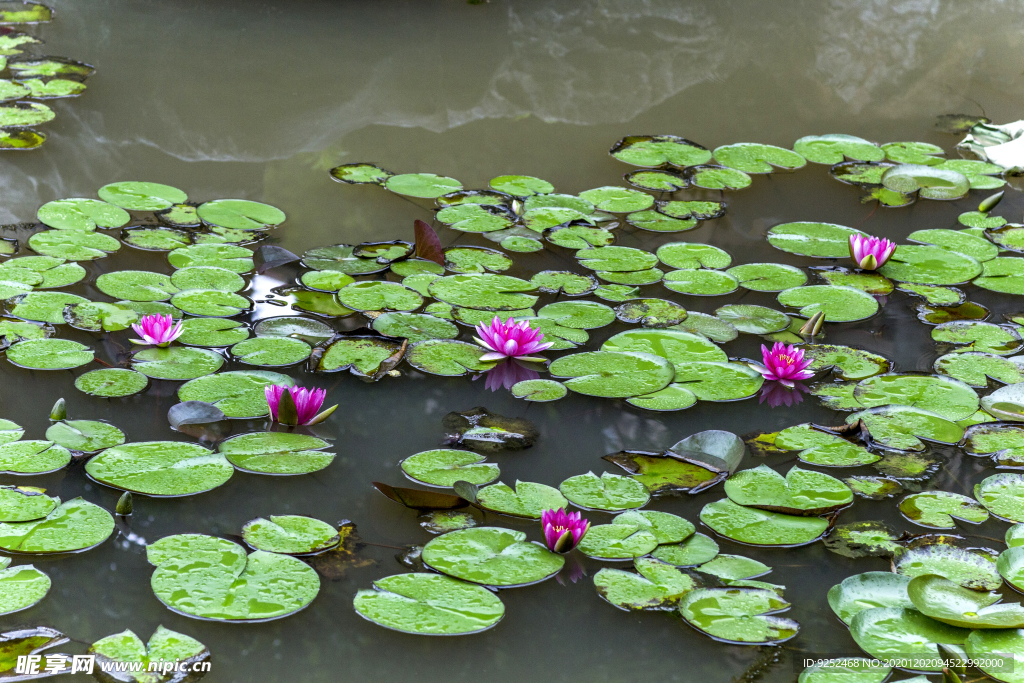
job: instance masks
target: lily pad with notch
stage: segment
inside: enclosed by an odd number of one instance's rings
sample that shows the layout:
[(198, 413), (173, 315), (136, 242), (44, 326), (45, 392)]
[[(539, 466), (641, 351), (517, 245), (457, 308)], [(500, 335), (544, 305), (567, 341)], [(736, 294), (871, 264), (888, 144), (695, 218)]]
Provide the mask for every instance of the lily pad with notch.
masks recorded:
[(482, 247), (457, 246), (444, 249), (444, 256), (445, 268), (453, 272), (463, 274), (472, 273), (501, 272), (509, 269), (513, 264), (512, 260), (507, 256), (499, 251)]
[(530, 283), (536, 286), (542, 293), (557, 294), (561, 293), (570, 296), (584, 296), (593, 292), (598, 286), (598, 280), (593, 275), (583, 275), (567, 271), (560, 271), (546, 270), (535, 274), (530, 278)]
[(7, 349), (6, 354), (8, 361), (21, 368), (40, 370), (63, 370), (79, 367), (94, 361), (94, 351), (81, 343), (63, 339), (39, 339), (18, 342)]
[(224, 358), (214, 351), (202, 348), (173, 346), (166, 348), (145, 348), (135, 353), (132, 358), (132, 369), (150, 378), (172, 380), (190, 380), (213, 374), (224, 365)]
[(1009, 325), (1000, 325), (977, 321), (956, 321), (937, 325), (931, 332), (932, 339), (937, 342), (955, 345), (954, 352), (981, 352), (1007, 356), (1024, 349), (1024, 340), (1016, 327)]
[(892, 367), (892, 362), (884, 357), (867, 351), (846, 346), (818, 344), (807, 344), (800, 347), (804, 352), (804, 358), (812, 361), (808, 369), (814, 372), (818, 372), (830, 369), (837, 378), (843, 380), (858, 380), (888, 372)]
[(599, 596), (611, 604), (626, 611), (641, 610), (672, 610), (685, 594), (705, 583), (695, 575), (670, 564), (651, 558), (639, 557), (634, 560), (634, 566), (638, 573), (606, 568), (600, 569), (594, 577), (594, 583)]
[(992, 515), (1001, 520), (1011, 522), (1024, 522), (1024, 474), (1016, 473), (1001, 473), (990, 476), (975, 485), (974, 490), (975, 497)]
[(136, 394), (146, 389), (149, 384), (149, 378), (142, 374), (131, 370), (116, 368), (106, 368), (87, 372), (75, 379), (75, 388), (88, 395), (106, 398), (118, 398)]
[(758, 305), (744, 304), (731, 304), (718, 308), (715, 312), (715, 316), (720, 320), (730, 324), (740, 332), (751, 334), (764, 335), (785, 330), (790, 326), (790, 318), (786, 314), (776, 310)]
[(707, 463), (692, 460), (668, 451), (661, 453), (641, 451), (622, 451), (602, 457), (607, 461), (617, 465), (631, 474), (633, 479), (639, 482), (653, 495), (671, 494), (685, 491), (694, 494), (707, 489), (724, 480), (728, 476), (728, 472), (717, 469)]
[(46, 439), (66, 449), (83, 453), (93, 453), (125, 443), (126, 439), (124, 432), (108, 422), (91, 420), (63, 420), (52, 424), (46, 431)]
[(476, 491), (474, 504), (486, 511), (509, 516), (540, 520), (544, 511), (568, 507), (568, 501), (558, 489), (542, 484), (517, 480), (514, 489), (499, 481)]
[(359, 615), (376, 624), (395, 631), (420, 635), (467, 635), (487, 630), (497, 624), (504, 616), (505, 607), (499, 597), (486, 588), (438, 574), (411, 573), (391, 576), (376, 580), (372, 589), (359, 589), (354, 600), (355, 610)]
[(133, 323), (137, 322), (141, 316), (131, 308), (123, 304), (115, 303), (87, 302), (69, 305), (64, 311), (65, 322), (77, 329), (95, 332), (113, 332), (129, 329)]
[(308, 268), (319, 271), (333, 271), (352, 276), (357, 275), (368, 275), (388, 270), (390, 263), (380, 263), (374, 258), (362, 258), (354, 254), (355, 247), (344, 244), (315, 248), (305, 252), (302, 256), (301, 264)]
[(788, 170), (794, 170), (805, 166), (807, 161), (803, 156), (796, 152), (775, 146), (755, 143), (737, 143), (716, 148), (713, 153), (716, 162), (724, 166), (747, 173), (763, 174), (772, 172), (777, 168)]
[(235, 470), (222, 454), (213, 452), (199, 445), (172, 441), (152, 441), (131, 443), (107, 449), (90, 460), (86, 465), (85, 471), (95, 481), (118, 489), (156, 497), (172, 497), (193, 495), (211, 490), (225, 484)]
[(864, 651), (876, 658), (887, 659), (896, 656), (905, 670), (939, 672), (942, 668), (944, 648), (959, 654), (971, 631), (941, 623), (922, 614), (915, 609), (900, 607), (886, 607), (864, 610), (854, 616), (850, 623), (850, 632), (853, 638)]
[(438, 278), (429, 285), (429, 294), (440, 301), (459, 307), (495, 311), (521, 310), (533, 307), (539, 297), (526, 293), (536, 291), (537, 286), (529, 282), (513, 277), (489, 274), (466, 274)]
[(741, 506), (728, 499), (723, 499), (707, 505), (702, 509), (700, 515), (701, 521), (721, 536), (746, 545), (794, 547), (811, 543), (819, 539), (829, 527), (829, 522), (823, 518), (811, 516), (796, 516)]
[(718, 555), (719, 546), (712, 538), (700, 533), (696, 533), (680, 543), (659, 545), (651, 554), (652, 557), (679, 567), (695, 567), (706, 563), (712, 560)]
[(923, 198), (937, 200), (952, 200), (962, 198), (970, 189), (970, 180), (959, 172), (928, 165), (909, 163), (902, 163), (885, 171), (881, 179), (884, 187), (892, 191), (907, 195), (917, 192)]
[(648, 554), (658, 546), (658, 540), (649, 528), (636, 523), (612, 524), (592, 526), (577, 547), (582, 554), (595, 559), (608, 561), (623, 560), (631, 560)]
[(626, 398), (648, 394), (664, 388), (672, 381), (675, 373), (672, 364), (662, 357), (644, 353), (599, 351), (575, 354), (559, 358), (550, 364), (549, 369), (553, 377), (566, 379), (563, 383), (572, 391), (586, 395), (610, 398)]
[(302, 340), (312, 345), (316, 345), (334, 336), (335, 332), (331, 326), (321, 321), (310, 318), (298, 316), (279, 316), (259, 320), (254, 326), (253, 331), (259, 337), (275, 336), (288, 337)]
[(355, 376), (377, 378), (384, 366), (389, 364), (393, 367), (402, 358), (398, 354), (403, 350), (403, 344), (394, 340), (370, 336), (346, 336), (338, 339), (329, 345), (317, 364), (317, 372), (337, 372), (347, 369)]
[(843, 134), (827, 134), (819, 136), (805, 136), (794, 142), (793, 150), (812, 163), (835, 165), (848, 159), (864, 162), (877, 162), (885, 159), (885, 152), (876, 144), (859, 137)]
[(853, 502), (853, 493), (842, 481), (825, 474), (796, 467), (791, 468), (784, 477), (764, 464), (755, 468), (736, 472), (725, 481), (724, 490), (729, 499), (738, 505), (794, 515), (814, 516), (832, 512), (847, 506)]
[(849, 625), (857, 614), (866, 610), (882, 608), (901, 608), (914, 609), (914, 605), (909, 596), (908, 589), (911, 579), (905, 575), (889, 572), (873, 571), (854, 575), (846, 578), (839, 584), (834, 585), (828, 592), (828, 602), (833, 611), (845, 624)]
[(246, 325), (239, 321), (221, 318), (187, 318), (182, 321), (182, 334), (176, 341), (187, 346), (196, 346), (212, 348), (218, 348), (231, 346), (249, 338), (250, 330)]
[(548, 550), (539, 544), (527, 542), (525, 532), (495, 527), (476, 527), (455, 531), (436, 537), (424, 546), (422, 558), (425, 565), (448, 576), (483, 585), (506, 588), (533, 584), (549, 578), (560, 571), (565, 561), (563, 557)]
[(867, 430), (874, 442), (886, 448), (907, 451), (923, 451), (926, 447), (922, 440), (940, 444), (952, 445), (958, 443), (963, 437), (964, 429), (941, 415), (911, 406), (893, 404), (870, 409), (852, 414), (846, 418), (847, 424), (854, 425), (861, 421), (863, 429)]
[(148, 251), (169, 251), (190, 245), (192, 241), (188, 232), (164, 227), (147, 228), (143, 227), (125, 229), (121, 235), (121, 242), (137, 249)]
[(407, 339), (412, 343), (429, 339), (454, 339), (460, 334), (457, 326), (446, 320), (429, 315), (404, 312), (388, 312), (374, 318), (370, 327), (375, 331), (386, 336)]
[(711, 160), (713, 154), (701, 145), (681, 137), (669, 135), (638, 135), (624, 137), (615, 144), (609, 152), (611, 156), (630, 165), (653, 168), (669, 164), (678, 168), (703, 164)]
[(639, 170), (628, 173), (623, 176), (625, 181), (637, 189), (659, 192), (675, 192), (689, 186), (689, 182), (683, 175), (669, 171), (659, 170), (653, 171)]
[(110, 513), (101, 507), (80, 498), (75, 498), (59, 505), (43, 518), (29, 521), (0, 523), (0, 549), (11, 553), (34, 554), (47, 554), (70, 553), (88, 550), (104, 542), (114, 530), (114, 521)]
[(481, 361), (480, 358), (487, 350), (477, 345), (453, 340), (433, 339), (418, 342), (409, 346), (405, 359), (412, 367), (428, 374), (448, 376), (457, 376), (476, 371), (486, 371), (493, 367), (495, 363)]
[(293, 475), (306, 474), (319, 471), (327, 467), (335, 459), (335, 453), (324, 450), (331, 446), (327, 441), (311, 435), (287, 432), (255, 432), (234, 436), (219, 443), (217, 449), (235, 468), (243, 471), (260, 474), (283, 475)]
[(500, 469), (496, 464), (484, 462), (485, 457), (469, 451), (449, 449), (436, 449), (415, 454), (400, 462), (402, 470), (412, 480), (425, 485), (445, 488), (450, 487), (457, 481), (464, 481), (477, 486), (489, 484), (497, 480), (500, 475)]
[(238, 274), (248, 273), (255, 268), (252, 250), (241, 246), (224, 244), (198, 244), (173, 250), (169, 253), (167, 258), (170, 265), (176, 269), (182, 269), (195, 266), (208, 266), (222, 268)]
[(314, 518), (297, 515), (279, 515), (266, 518), (257, 518), (246, 523), (242, 529), (242, 538), (252, 549), (288, 555), (305, 555), (316, 554), (327, 551), (337, 546), (341, 540), (337, 529), (329, 524)]
[(98, 666), (110, 671), (138, 666), (141, 673), (122, 673), (124, 683), (157, 683), (167, 679), (159, 674), (149, 674), (150, 671), (159, 672), (165, 667), (176, 665), (184, 667), (196, 681), (205, 674), (204, 668), (210, 657), (210, 651), (204, 644), (186, 635), (159, 626), (146, 644), (135, 633), (130, 630), (104, 637), (89, 646), (88, 653), (96, 658)]
[(971, 256), (948, 250), (938, 246), (922, 245), (899, 245), (886, 264), (880, 268), (879, 273), (893, 281), (946, 286), (963, 284), (972, 280), (982, 273), (982, 264)]
[(956, 520), (973, 524), (977, 524), (986, 521), (989, 515), (988, 511), (974, 499), (947, 491), (930, 491), (908, 495), (899, 504), (899, 511), (910, 521), (929, 528), (944, 529), (957, 529)]
[(785, 306), (799, 309), (797, 315), (809, 318), (822, 311), (826, 322), (851, 322), (866, 319), (877, 313), (879, 309), (879, 303), (873, 296), (853, 287), (826, 285), (813, 285), (790, 288), (778, 294), (778, 302)]
[(269, 385), (295, 386), (296, 381), (287, 375), (269, 371), (248, 370), (225, 372), (204, 376), (187, 382), (178, 389), (178, 396), (181, 401), (200, 401), (216, 405), (229, 418), (252, 418), (265, 417), (269, 411), (264, 388)]
[(907, 373), (888, 373), (864, 379), (857, 384), (853, 394), (854, 398), (865, 407), (876, 407), (884, 405), (906, 405), (933, 412), (951, 421), (963, 420), (971, 416), (978, 410), (979, 402), (978, 396), (970, 386), (958, 380), (942, 376)]
[(983, 389), (987, 387), (991, 380), (1004, 384), (1014, 384), (1024, 382), (1024, 358), (1019, 357), (1007, 358), (993, 354), (974, 352), (949, 353), (938, 358), (933, 367), (936, 373), (955, 378), (968, 384), (973, 387)]
[(687, 593), (680, 602), (679, 611), (686, 622), (698, 630), (721, 642), (748, 645), (757, 644), (766, 645), (784, 642), (796, 636), (799, 631), (799, 624), (793, 620), (772, 615), (789, 608), (790, 604), (773, 591), (761, 589), (743, 588), (697, 588)]
[(619, 511), (640, 508), (649, 503), (650, 495), (643, 484), (630, 477), (605, 473), (599, 477), (592, 472), (571, 477), (560, 484), (559, 489), (563, 496), (578, 507), (588, 510)]
[(548, 402), (564, 398), (569, 391), (562, 383), (552, 380), (534, 379), (536, 380), (525, 380), (518, 382), (511, 387), (510, 393), (517, 398), (533, 402)]
[[(885, 523), (874, 521), (861, 521), (836, 526), (822, 541), (828, 550), (842, 556), (851, 558), (872, 557), (891, 557), (902, 548), (900, 543), (902, 536)], [(856, 493), (858, 491), (851, 482), (852, 478), (845, 480)]]
[(382, 185), (393, 173), (371, 163), (344, 164), (333, 168), (329, 171), (332, 179), (342, 183), (353, 184), (369, 184)]
[(769, 230), (767, 236), (770, 245), (782, 251), (817, 258), (849, 258), (849, 240), (852, 235), (865, 235), (860, 230), (830, 223), (804, 222), (795, 222), (776, 225)]
[(60, 504), (60, 498), (45, 495), (44, 490), (32, 487), (26, 487), (5, 485), (0, 487), (0, 522), (20, 522), (37, 520), (45, 517)]

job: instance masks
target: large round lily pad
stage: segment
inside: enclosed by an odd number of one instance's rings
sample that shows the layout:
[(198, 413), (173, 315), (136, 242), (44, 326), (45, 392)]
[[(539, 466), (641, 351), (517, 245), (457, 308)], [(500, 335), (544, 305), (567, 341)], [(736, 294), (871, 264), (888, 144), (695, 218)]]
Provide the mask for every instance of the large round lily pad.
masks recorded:
[(6, 352), (8, 360), (19, 367), (38, 370), (63, 370), (83, 366), (93, 361), (94, 353), (89, 347), (74, 341), (63, 339), (39, 339), (22, 341), (9, 347)]
[(721, 536), (749, 545), (780, 546), (789, 547), (808, 544), (818, 539), (828, 529), (828, 521), (818, 517), (802, 517), (745, 507), (725, 499), (705, 505), (700, 514), (701, 521)]
[(130, 370), (115, 368), (104, 368), (83, 373), (75, 381), (75, 387), (84, 393), (94, 396), (108, 398), (115, 398), (133, 395), (142, 391), (149, 385), (149, 379), (143, 374)]
[(877, 313), (879, 309), (878, 301), (872, 296), (854, 287), (826, 285), (799, 286), (783, 291), (777, 297), (780, 304), (798, 309), (798, 315), (809, 318), (820, 312), (824, 313), (824, 319), (828, 322), (850, 322), (865, 319)]
[(231, 354), (233, 358), (247, 365), (266, 367), (280, 367), (292, 365), (306, 360), (310, 356), (312, 349), (307, 343), (299, 339), (284, 337), (258, 337), (240, 342), (231, 347)]
[(231, 437), (218, 444), (218, 452), (224, 455), (230, 463), (240, 470), (261, 474), (282, 475), (298, 475), (319, 471), (327, 467), (335, 459), (335, 453), (323, 450), (331, 446), (328, 442), (312, 435), (288, 432), (255, 432)]
[(1001, 599), (998, 593), (989, 593), (966, 589), (954, 582), (939, 576), (925, 575), (913, 578), (907, 587), (908, 594), (915, 608), (927, 616), (948, 625), (971, 629), (1024, 628), (1024, 608), (1018, 603), (995, 604)]
[(928, 528), (954, 529), (957, 525), (954, 520), (976, 524), (987, 521), (989, 512), (975, 500), (966, 496), (945, 491), (929, 491), (909, 495), (900, 502), (899, 507), (900, 512), (911, 521)]
[(724, 490), (729, 499), (740, 505), (796, 515), (816, 515), (833, 511), (853, 502), (853, 494), (842, 481), (825, 474), (793, 466), (784, 477), (764, 464), (757, 467), (737, 472), (726, 480)]
[(870, 609), (891, 607), (914, 608), (906, 589), (912, 579), (903, 575), (891, 572), (872, 571), (848, 577), (828, 591), (827, 599), (830, 606), (837, 616), (848, 626), (857, 613)]
[(242, 547), (228, 540), (197, 534), (184, 534), (164, 537), (147, 547), (147, 560), (157, 567), (151, 578), (151, 586), (157, 598), (170, 609), (186, 616), (217, 621), (260, 622), (283, 617), (303, 609), (315, 598), (320, 588), (319, 576), (311, 567), (298, 559), (284, 555), (259, 550), (247, 555)]
[(964, 645), (971, 630), (951, 626), (932, 619), (915, 610), (901, 607), (886, 607), (865, 610), (854, 616), (850, 624), (850, 632), (853, 638), (864, 651), (876, 658), (883, 659), (897, 658), (902, 664), (901, 668), (914, 671), (938, 671), (942, 670), (943, 653), (939, 648), (939, 644), (955, 647)]
[(142, 374), (155, 379), (180, 380), (189, 380), (212, 374), (221, 368), (225, 361), (221, 355), (208, 349), (173, 346), (166, 348), (145, 348), (135, 353), (132, 359), (132, 369)]
[(499, 467), (495, 464), (484, 462), (486, 457), (466, 450), (436, 449), (415, 454), (403, 460), (401, 466), (404, 473), (414, 481), (431, 486), (450, 487), (457, 481), (464, 481), (480, 486), (496, 481), (500, 475)]
[(505, 612), (504, 605), (498, 596), (486, 588), (442, 575), (423, 573), (411, 573), (391, 576), (376, 580), (372, 589), (362, 589), (357, 592), (354, 602), (356, 612), (371, 622), (396, 631), (421, 635), (462, 635), (476, 633), (489, 629), (501, 620)]
[(114, 518), (104, 509), (81, 498), (75, 498), (59, 505), (43, 518), (31, 521), (0, 523), (0, 549), (13, 553), (46, 554), (75, 552), (89, 549), (98, 545), (107, 539), (114, 530)]
[(227, 482), (234, 470), (223, 455), (214, 453), (199, 445), (182, 442), (161, 441), (131, 443), (108, 449), (91, 459), (86, 466), (86, 473), (99, 482), (115, 488), (153, 496), (181, 496), (192, 495), (213, 489)]
[(685, 621), (695, 628), (722, 642), (740, 644), (776, 644), (793, 638), (799, 632), (799, 625), (794, 620), (770, 615), (786, 609), (791, 605), (771, 590), (743, 588), (698, 588), (687, 593), (681, 600), (679, 610)]
[(489, 586), (510, 587), (527, 585), (545, 580), (560, 571), (565, 561), (562, 556), (551, 552), (539, 544), (527, 542), (525, 533), (496, 527), (476, 527), (447, 533), (433, 539), (422, 550), (422, 561), (430, 568), (458, 579)]
[(900, 245), (895, 250), (887, 263), (878, 270), (880, 274), (894, 281), (936, 285), (954, 285), (966, 283), (982, 273), (982, 265), (973, 257), (935, 246)]
[(340, 537), (337, 529), (329, 524), (314, 518), (296, 515), (273, 515), (268, 518), (258, 518), (246, 523), (242, 529), (242, 537), (249, 546), (257, 550), (292, 555), (303, 555), (320, 553), (338, 545)]
[(611, 511), (619, 511), (640, 508), (649, 503), (650, 495), (645, 486), (631, 477), (604, 473), (599, 477), (592, 472), (571, 477), (562, 482), (559, 489), (563, 496), (575, 505), (584, 509)]
[(517, 517), (540, 519), (544, 511), (568, 507), (568, 501), (558, 489), (542, 484), (517, 480), (514, 489), (500, 482), (481, 488), (477, 493), (476, 504), (487, 511)]
[(768, 231), (767, 241), (774, 247), (786, 252), (818, 258), (844, 258), (850, 255), (849, 239), (851, 235), (864, 235), (862, 231), (830, 223), (796, 222), (777, 225)]
[(874, 407), (891, 404), (911, 406), (932, 412), (952, 421), (963, 420), (974, 414), (979, 406), (978, 396), (970, 386), (953, 378), (916, 374), (904, 374), (890, 373), (867, 378), (856, 385), (853, 395), (856, 400), (866, 407)]
[(103, 201), (84, 198), (71, 198), (48, 202), (42, 205), (37, 212), (37, 218), (46, 225), (52, 228), (63, 230), (93, 231), (99, 228), (118, 228), (129, 222), (131, 216), (123, 209)]
[(600, 351), (569, 355), (558, 359), (550, 365), (549, 370), (553, 376), (566, 379), (564, 385), (576, 393), (611, 398), (625, 398), (648, 394), (664, 388), (671, 382), (675, 374), (671, 362), (661, 357), (646, 353)]

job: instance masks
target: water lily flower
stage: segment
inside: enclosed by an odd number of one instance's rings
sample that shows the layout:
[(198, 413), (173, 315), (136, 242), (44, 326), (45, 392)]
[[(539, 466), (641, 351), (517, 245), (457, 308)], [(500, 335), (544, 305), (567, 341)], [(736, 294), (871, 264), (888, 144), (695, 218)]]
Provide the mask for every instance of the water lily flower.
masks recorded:
[(853, 233), (850, 237), (850, 252), (852, 258), (859, 268), (866, 270), (874, 270), (882, 266), (890, 257), (896, 248), (896, 244), (887, 239)]
[(269, 408), (270, 416), (273, 421), (289, 425), (312, 425), (320, 423), (336, 410), (337, 405), (318, 413), (323, 404), (327, 392), (322, 389), (307, 389), (300, 387), (288, 387), (281, 385), (270, 385), (265, 387), (265, 393)]
[[(526, 366), (522, 365), (515, 360), (510, 358), (496, 365), (481, 376), (485, 377), (485, 388), (493, 392), (503, 388), (507, 390), (512, 388), (515, 384), (521, 381), (536, 379), (540, 378), (540, 373)], [(481, 375), (475, 375), (472, 380), (477, 380)]]
[(802, 403), (804, 399), (803, 394), (810, 392), (809, 388), (801, 382), (795, 382), (792, 388), (784, 386), (778, 382), (772, 382), (770, 381), (763, 384), (759, 397), (759, 405), (767, 402), (770, 407), (774, 408), (784, 405), (788, 407)]
[(582, 518), (580, 512), (567, 513), (563, 508), (544, 510), (541, 519), (547, 547), (554, 552), (563, 553), (570, 551), (579, 544), (590, 528), (590, 522)]
[(473, 337), (477, 343), (489, 351), (480, 357), (480, 361), (491, 361), (509, 358), (517, 358), (528, 361), (542, 361), (542, 358), (530, 356), (530, 354), (546, 350), (554, 343), (542, 343), (543, 335), (540, 331), (531, 327), (527, 321), (516, 323), (510, 319), (504, 323), (496, 314), (489, 324), (480, 323), (475, 328), (480, 337)]
[(806, 369), (811, 364), (811, 360), (805, 359), (803, 350), (791, 345), (785, 345), (777, 341), (770, 350), (765, 345), (761, 345), (764, 366), (753, 366), (766, 380), (778, 382), (785, 387), (793, 388), (795, 381), (812, 378), (814, 373)]
[(166, 347), (183, 333), (182, 322), (175, 323), (171, 314), (162, 315), (153, 314), (142, 317), (140, 321), (132, 325), (132, 329), (143, 338), (141, 339), (130, 339), (131, 343), (142, 345), (154, 345), (160, 347)]

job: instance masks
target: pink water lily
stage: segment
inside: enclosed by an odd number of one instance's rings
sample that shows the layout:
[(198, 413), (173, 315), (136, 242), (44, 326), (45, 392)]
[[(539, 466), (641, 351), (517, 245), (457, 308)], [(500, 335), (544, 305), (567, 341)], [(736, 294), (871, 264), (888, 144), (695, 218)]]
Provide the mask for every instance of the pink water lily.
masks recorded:
[(896, 248), (896, 244), (887, 239), (859, 234), (852, 234), (849, 240), (851, 257), (859, 268), (866, 270), (874, 270), (882, 266), (890, 257)]
[(166, 347), (183, 333), (182, 322), (175, 323), (171, 314), (162, 315), (153, 314), (142, 317), (138, 323), (133, 324), (132, 329), (143, 339), (130, 339), (131, 343), (142, 345), (155, 345), (161, 347)]
[(582, 518), (580, 512), (567, 513), (563, 508), (544, 510), (541, 520), (547, 547), (554, 552), (563, 553), (570, 551), (578, 545), (590, 528), (590, 522)]
[[(272, 421), (290, 425), (312, 425), (322, 422), (336, 409), (337, 405), (318, 413), (323, 404), (327, 392), (322, 389), (307, 389), (300, 387), (286, 387), (282, 385), (270, 385), (265, 387), (265, 393)], [(283, 397), (285, 405), (290, 402), (293, 406), (282, 406)], [(286, 392), (289, 398), (284, 398)]]
[(517, 358), (529, 361), (540, 361), (544, 359), (529, 355), (550, 348), (554, 343), (542, 343), (544, 335), (538, 330), (531, 327), (527, 321), (516, 323), (512, 318), (503, 323), (496, 314), (489, 324), (480, 323), (475, 328), (480, 337), (473, 337), (477, 343), (489, 351), (480, 357), (480, 361), (493, 361), (508, 358)]
[(807, 370), (812, 360), (805, 359), (803, 350), (791, 345), (785, 345), (777, 341), (770, 350), (765, 345), (761, 345), (764, 366), (753, 366), (766, 380), (775, 381), (788, 388), (792, 388), (795, 382), (813, 377), (813, 372)]

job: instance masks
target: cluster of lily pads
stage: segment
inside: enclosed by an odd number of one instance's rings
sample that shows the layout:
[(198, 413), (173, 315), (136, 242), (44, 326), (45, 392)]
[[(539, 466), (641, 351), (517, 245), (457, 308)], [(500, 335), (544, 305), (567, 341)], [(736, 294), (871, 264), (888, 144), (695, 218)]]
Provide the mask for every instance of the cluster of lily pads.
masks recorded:
[(6, 28), (11, 26), (40, 24), (50, 22), (54, 14), (52, 9), (42, 4), (29, 2), (9, 2), (0, 7), (0, 25), (6, 29), (0, 37), (0, 150), (25, 150), (38, 148), (46, 141), (46, 135), (32, 128), (55, 119), (55, 112), (43, 102), (50, 99), (77, 97), (86, 90), (85, 80), (96, 71), (91, 65), (66, 58), (34, 54), (25, 50), (42, 44), (42, 40), (26, 33)]

